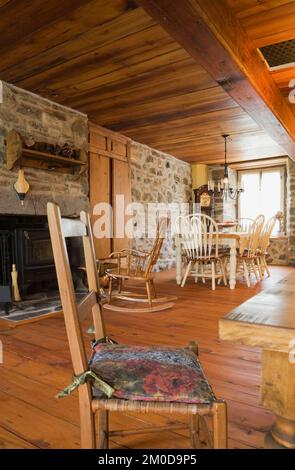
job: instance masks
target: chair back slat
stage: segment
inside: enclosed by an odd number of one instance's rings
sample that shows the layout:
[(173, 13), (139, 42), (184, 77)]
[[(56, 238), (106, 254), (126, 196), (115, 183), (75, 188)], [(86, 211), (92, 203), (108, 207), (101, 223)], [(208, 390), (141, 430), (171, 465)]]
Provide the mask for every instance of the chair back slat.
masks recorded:
[[(81, 326), (81, 322), (91, 313), (94, 324), (96, 339), (105, 336), (100, 306), (97, 301), (99, 293), (99, 284), (93, 245), (92, 233), (88, 215), (85, 212), (81, 213), (80, 221), (74, 225), (70, 219), (62, 219), (59, 207), (53, 203), (48, 203), (47, 208), (48, 221), (54, 259), (60, 295), (64, 316), (67, 334), (73, 366), (74, 372), (77, 376), (87, 370), (88, 365), (87, 358)], [(66, 237), (82, 237), (86, 270), (88, 282), (88, 288), (89, 292), (84, 300), (77, 307), (73, 281), (66, 245)]]
[(276, 216), (273, 216), (265, 222), (264, 226), (261, 232), (259, 242), (259, 247), (258, 245), (259, 250), (262, 254), (266, 253), (268, 247), (270, 242), (270, 238), (274, 229), (277, 220)]
[(170, 219), (167, 217), (161, 217), (157, 224), (156, 238), (152, 249), (146, 262), (145, 277), (149, 276), (158, 260), (162, 246), (168, 230), (170, 223)]
[(212, 257), (218, 257), (219, 241), (218, 225), (214, 220), (205, 214), (193, 214), (195, 215), (181, 216), (178, 225), (184, 250), (187, 257), (192, 260), (203, 259), (208, 259)]
[(252, 257), (256, 255), (259, 247), (259, 244), (261, 232), (263, 228), (265, 218), (264, 215), (258, 215), (250, 227), (249, 232), (249, 236), (247, 254), (248, 257)]

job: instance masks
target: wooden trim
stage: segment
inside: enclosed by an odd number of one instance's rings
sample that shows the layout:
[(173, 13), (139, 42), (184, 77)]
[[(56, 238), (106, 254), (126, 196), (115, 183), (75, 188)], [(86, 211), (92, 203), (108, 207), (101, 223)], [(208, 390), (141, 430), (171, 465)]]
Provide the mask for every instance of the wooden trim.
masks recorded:
[(238, 19), (232, 13), (225, 0), (169, 0), (138, 0), (138, 2), (154, 20), (158, 22), (216, 81), (284, 150), (291, 158), (295, 160), (295, 116), (274, 81), (266, 65)]
[(286, 155), (285, 157), (277, 158), (262, 159), (258, 160), (254, 160), (243, 162), (234, 163), (229, 165), (231, 169), (238, 170), (243, 170), (261, 168), (261, 169), (265, 168), (272, 167), (282, 166), (287, 164), (288, 157)]

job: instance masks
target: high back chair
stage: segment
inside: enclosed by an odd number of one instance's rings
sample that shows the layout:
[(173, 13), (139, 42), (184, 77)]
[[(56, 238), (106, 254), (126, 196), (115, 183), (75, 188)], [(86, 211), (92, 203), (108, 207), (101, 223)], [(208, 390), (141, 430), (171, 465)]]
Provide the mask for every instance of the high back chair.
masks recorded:
[[(132, 412), (176, 413), (190, 416), (189, 427), (192, 447), (196, 447), (199, 443), (200, 424), (206, 419), (211, 419), (213, 433), (208, 440), (214, 448), (225, 448), (227, 444), (227, 429), (226, 404), (216, 399), (205, 377), (198, 359), (196, 343), (192, 343), (186, 348), (135, 347), (107, 342), (102, 316), (102, 309), (99, 296), (99, 288), (91, 228), (88, 215), (83, 211), (79, 221), (70, 220), (61, 218), (59, 207), (52, 203), (48, 203), (48, 221), (64, 318), (74, 373), (74, 382), (60, 395), (65, 396), (78, 387), (82, 448), (107, 448), (109, 436), (124, 435), (124, 431), (108, 431), (108, 411)], [(80, 304), (76, 304), (75, 294), (66, 246), (66, 237), (82, 237), (88, 283), (88, 293)], [(88, 314), (92, 314), (96, 341), (90, 362), (88, 361), (82, 331), (83, 323)], [(177, 430), (187, 427), (187, 424), (178, 423), (160, 428), (160, 430)], [(154, 428), (145, 428), (134, 431), (128, 430), (126, 434), (155, 432)]]
[(267, 255), (267, 250), (270, 243), (270, 238), (274, 229), (277, 219), (276, 215), (266, 221), (261, 232), (259, 239), (257, 254), (257, 263), (261, 278), (264, 277), (265, 270), (269, 278), (270, 272), (267, 263), (266, 259)]
[(250, 276), (252, 271), (255, 276), (256, 280), (258, 283), (261, 279), (259, 270), (257, 270), (257, 264), (259, 244), (261, 234), (264, 223), (265, 217), (261, 214), (254, 220), (249, 228), (248, 233), (249, 237), (247, 243), (246, 248), (243, 253), (239, 253), (237, 267), (243, 274), (246, 280), (248, 288), (250, 286)]
[[(165, 217), (161, 217), (157, 224), (155, 240), (152, 248), (150, 252), (145, 252), (132, 249), (124, 249), (120, 251), (111, 253), (109, 257), (110, 261), (116, 261), (117, 267), (106, 270), (109, 280), (108, 302), (104, 306), (105, 309), (121, 312), (131, 312), (136, 313), (155, 312), (171, 308), (174, 304), (170, 301), (177, 300), (175, 296), (158, 297), (155, 290), (153, 269), (158, 261), (163, 243), (167, 233), (171, 221)], [(146, 295), (122, 290), (124, 281), (131, 281), (132, 285), (143, 285), (146, 289)], [(124, 307), (112, 302), (116, 299), (136, 303), (140, 302), (144, 303), (148, 303), (148, 307)], [(117, 289), (114, 291), (114, 282), (117, 282)]]
[(206, 278), (212, 279), (212, 289), (215, 290), (216, 286), (216, 281), (223, 279), (225, 286), (227, 283), (225, 268), (223, 261), (223, 255), (220, 250), (218, 225), (213, 219), (205, 214), (199, 214), (197, 215), (181, 216), (178, 224), (180, 231), (185, 261), (187, 265), (181, 285), (183, 288), (189, 275), (194, 277), (196, 281), (201, 277), (204, 283)]
[(253, 219), (249, 218), (242, 218), (238, 219), (238, 224), (236, 228), (236, 231), (239, 232), (249, 232), (254, 221)]

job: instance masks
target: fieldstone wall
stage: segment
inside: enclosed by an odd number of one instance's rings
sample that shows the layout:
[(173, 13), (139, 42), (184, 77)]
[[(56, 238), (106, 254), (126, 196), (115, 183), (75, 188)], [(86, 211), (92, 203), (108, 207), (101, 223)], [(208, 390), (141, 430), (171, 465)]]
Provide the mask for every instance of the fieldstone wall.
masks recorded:
[[(157, 151), (139, 143), (133, 142), (131, 156), (131, 176), (132, 198), (133, 202), (144, 203), (147, 223), (148, 204), (159, 205), (153, 207), (151, 213), (161, 210), (161, 204), (177, 204), (190, 203), (192, 199), (192, 184), (191, 165), (162, 152)], [(158, 270), (168, 269), (175, 264), (175, 253), (174, 244), (172, 239), (168, 239), (164, 241), (159, 262), (157, 266)], [(150, 250), (155, 240), (147, 238), (147, 226), (146, 233), (140, 238), (133, 239), (133, 248), (141, 250)], [(171, 219), (176, 212), (172, 206)]]
[(89, 210), (88, 189), (88, 172), (86, 168), (82, 176), (62, 173), (55, 170), (51, 171), (29, 168), (25, 168), (25, 175), (30, 186), (30, 190), (25, 199), (24, 206), (21, 205), (13, 186), (17, 178), (18, 168), (16, 167), (11, 171), (6, 170), (6, 147), (4, 143), (8, 131), (14, 129), (24, 136), (31, 137), (35, 140), (60, 145), (67, 143), (73, 145), (77, 148), (87, 150), (88, 144), (88, 123), (87, 116), (81, 113), (51, 102), (36, 95), (0, 81), (0, 214), (23, 214), (42, 215), (46, 214), (46, 205), (48, 201), (54, 201), (62, 207), (63, 215), (72, 216), (78, 215), (82, 209)]

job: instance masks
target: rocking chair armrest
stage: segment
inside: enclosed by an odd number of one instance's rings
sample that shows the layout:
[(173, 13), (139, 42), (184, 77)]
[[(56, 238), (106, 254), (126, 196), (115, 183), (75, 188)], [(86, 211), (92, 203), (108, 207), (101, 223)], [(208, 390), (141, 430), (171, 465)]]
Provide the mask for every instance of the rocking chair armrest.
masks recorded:
[(137, 250), (129, 249), (123, 249), (123, 250), (116, 252), (111, 253), (109, 257), (110, 258), (125, 258), (129, 256), (131, 256), (143, 258), (147, 258), (150, 254), (151, 253), (142, 252)]

